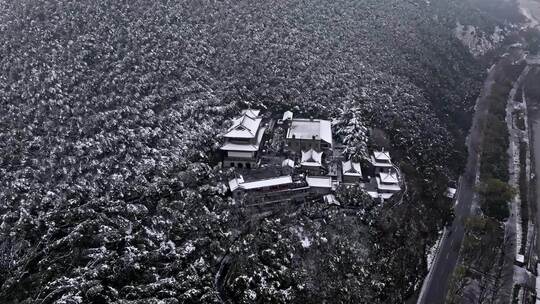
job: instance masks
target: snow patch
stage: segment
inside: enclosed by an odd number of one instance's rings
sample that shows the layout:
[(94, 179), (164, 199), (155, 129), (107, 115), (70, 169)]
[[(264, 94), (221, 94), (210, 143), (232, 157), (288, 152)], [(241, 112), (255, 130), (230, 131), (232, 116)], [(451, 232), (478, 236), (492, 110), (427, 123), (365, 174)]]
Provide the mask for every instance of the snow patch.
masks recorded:
[(493, 33), (489, 35), (476, 28), (475, 26), (469, 25), (463, 25), (457, 21), (456, 27), (454, 31), (456, 38), (460, 40), (469, 50), (474, 56), (480, 56), (485, 54), (489, 51), (493, 49), (504, 40), (505, 36), (504, 34), (504, 30), (497, 26), (494, 29)]
[(294, 233), (299, 239), (302, 247), (304, 248), (308, 248), (312, 245), (312, 241), (308, 236), (304, 234), (304, 231), (302, 227), (292, 227), (290, 231)]
[(195, 247), (192, 243), (191, 241), (188, 241), (186, 245), (182, 248), (181, 252), (183, 256), (186, 256), (193, 252), (196, 248)]
[(311, 240), (310, 242), (309, 238), (305, 237), (301, 240), (302, 247), (305, 248), (309, 248), (311, 245)]
[(433, 263), (438, 249), (442, 240), (444, 234), (442, 230), (440, 231), (439, 232), (439, 236), (437, 240), (433, 246), (428, 249), (427, 258), (426, 256), (427, 262), (427, 268), (430, 269)]

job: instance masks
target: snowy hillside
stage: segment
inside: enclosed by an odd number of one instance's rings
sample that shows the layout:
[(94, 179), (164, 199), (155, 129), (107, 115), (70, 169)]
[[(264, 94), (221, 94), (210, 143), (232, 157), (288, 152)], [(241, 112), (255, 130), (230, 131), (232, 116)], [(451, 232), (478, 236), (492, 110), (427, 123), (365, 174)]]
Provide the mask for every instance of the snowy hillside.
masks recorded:
[[(412, 294), (425, 272), (425, 252), (434, 242), (450, 211), (442, 196), (449, 179), (455, 178), (463, 163), (463, 143), (483, 69), (454, 35), (455, 18), (450, 22), (432, 17), (439, 13), (433, 1), (350, 0), (326, 1), (252, 1), (238, 0), (210, 1), (25, 0), (0, 2), (0, 303), (218, 303), (222, 300), (237, 303), (314, 303), (322, 299), (355, 303), (399, 303)], [(343, 207), (310, 205), (260, 220), (232, 203), (223, 182), (230, 172), (219, 172), (215, 152), (229, 118), (248, 105), (276, 113), (292, 109), (301, 115), (335, 119), (339, 136), (351, 138), (359, 154), (366, 148), (365, 134), (348, 134), (369, 127), (383, 129), (392, 143), (392, 151), (407, 177), (409, 191), (402, 205), (386, 210), (357, 191), (339, 193)], [(322, 275), (329, 284), (322, 287), (317, 281)]]

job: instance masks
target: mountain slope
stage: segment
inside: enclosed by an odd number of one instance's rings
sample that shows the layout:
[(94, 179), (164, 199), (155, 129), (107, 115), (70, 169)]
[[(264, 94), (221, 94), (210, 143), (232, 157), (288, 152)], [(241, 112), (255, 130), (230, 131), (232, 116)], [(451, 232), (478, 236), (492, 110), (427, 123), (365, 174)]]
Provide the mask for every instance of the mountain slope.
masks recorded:
[[(338, 221), (324, 233), (336, 236), (319, 255), (303, 255), (292, 232), (284, 238), (280, 261), (284, 267), (295, 267), (287, 256), (304, 256), (306, 263), (332, 260), (338, 268), (326, 271), (335, 282), (348, 282), (348, 292), (331, 285), (322, 295), (314, 289), (301, 289), (305, 282), (312, 282), (318, 272), (299, 273), (285, 288), (283, 276), (272, 277), (277, 289), (288, 290), (286, 299), (244, 283), (237, 294), (221, 291), (239, 301), (256, 302), (263, 292), (269, 301), (315, 301), (319, 297), (380, 303), (399, 302), (411, 294), (423, 274), (424, 248), (430, 244), (450, 209), (441, 196), (447, 180), (459, 172), (464, 154), (462, 142), (483, 69), (453, 35), (451, 28), (434, 18), (438, 8), (423, 1), (263, 1), (109, 1), (1, 1), (0, 20), (0, 200), (1, 302), (126, 303), (121, 301), (218, 302), (220, 293), (213, 280), (225, 255), (240, 265), (231, 275), (246, 276), (266, 266), (244, 258), (264, 259), (265, 249), (251, 251), (252, 246), (266, 239), (257, 235), (276, 235), (274, 222), (243, 233), (240, 228), (248, 215), (241, 214), (224, 193), (221, 175), (212, 156), (228, 118), (247, 105), (277, 112), (293, 108), (300, 114), (340, 119), (337, 133), (353, 123), (383, 129), (392, 141), (392, 151), (407, 175), (410, 190), (405, 203), (393, 209), (374, 212), (359, 225), (355, 217), (342, 221), (359, 230), (353, 243), (342, 242), (347, 233)], [(340, 273), (353, 261), (361, 268), (369, 265), (370, 272), (360, 279), (360, 272)], [(314, 210), (323, 217), (348, 217), (345, 210)], [(306, 218), (306, 234), (315, 233), (319, 220)], [(358, 141), (352, 151), (359, 156), (365, 153), (366, 142)], [(353, 253), (377, 241), (381, 244), (357, 256)], [(341, 249), (351, 253), (352, 260), (336, 259)], [(282, 229), (293, 229), (302, 219), (296, 219)], [(245, 245), (244, 251), (233, 251), (238, 242)]]

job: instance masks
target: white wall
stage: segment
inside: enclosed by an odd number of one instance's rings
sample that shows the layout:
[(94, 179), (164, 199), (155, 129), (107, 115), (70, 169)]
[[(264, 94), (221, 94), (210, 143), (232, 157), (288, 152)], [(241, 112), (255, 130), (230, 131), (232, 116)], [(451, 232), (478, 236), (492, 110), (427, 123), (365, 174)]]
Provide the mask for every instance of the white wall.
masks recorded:
[(252, 158), (253, 157), (253, 153), (251, 152), (243, 152), (229, 151), (228, 153), (228, 157), (248, 158)]

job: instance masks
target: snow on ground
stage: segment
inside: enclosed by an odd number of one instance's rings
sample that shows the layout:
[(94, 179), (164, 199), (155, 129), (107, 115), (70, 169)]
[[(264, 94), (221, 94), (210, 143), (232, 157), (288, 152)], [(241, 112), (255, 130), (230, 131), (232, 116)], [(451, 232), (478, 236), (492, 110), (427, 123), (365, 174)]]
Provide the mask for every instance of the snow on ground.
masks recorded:
[(442, 230), (439, 231), (439, 236), (437, 240), (433, 246), (429, 248), (426, 259), (427, 259), (427, 265), (428, 269), (430, 269), (432, 265), (436, 255), (438, 249), (442, 240), (444, 234)]
[[(540, 276), (537, 276), (535, 280), (535, 288), (537, 295), (540, 294)], [(537, 273), (540, 273), (540, 266), (538, 263), (537, 266)], [(540, 304), (540, 298), (537, 297), (536, 302), (536, 304)]]
[[(521, 200), (518, 194), (513, 199), (511, 206), (511, 211), (515, 218), (515, 237), (516, 259), (519, 260), (520, 258), (519, 249), (521, 248), (522, 240), (522, 229), (521, 204)], [(511, 140), (510, 144), (513, 148), (511, 163), (510, 171), (511, 169), (510, 184), (514, 187), (518, 187), (518, 181), (520, 169), (519, 164), (520, 164), (519, 155), (519, 151), (516, 147), (515, 138)]]
[(309, 238), (305, 237), (301, 240), (302, 247), (305, 248), (309, 248), (311, 246), (311, 242)]
[(455, 35), (469, 50), (474, 56), (479, 56), (483, 55), (495, 47), (504, 40), (504, 34), (502, 29), (496, 26), (492, 34), (486, 38), (487, 35), (485, 35), (474, 26), (470, 25), (463, 25), (457, 21), (456, 27), (454, 31)]
[[(509, 95), (508, 102), (507, 116), (506, 118), (508, 128), (510, 132), (510, 143), (509, 148), (510, 158), (509, 163), (510, 177), (509, 184), (514, 188), (519, 189), (519, 177), (521, 169), (520, 162), (519, 147), (520, 139), (527, 142), (528, 136), (520, 136), (520, 131), (513, 126), (511, 113), (515, 110), (521, 108), (525, 109), (525, 127), (526, 125), (525, 135), (528, 131), (527, 125), (528, 117), (526, 107), (523, 107), (526, 103), (525, 99), (521, 105), (517, 104), (514, 97), (524, 76), (528, 74), (529, 69), (527, 66), (522, 72), (520, 76), (515, 83)], [(523, 241), (522, 236), (523, 233), (522, 228), (521, 203), (521, 199), (519, 195), (516, 195), (513, 200), (511, 206), (511, 212), (512, 214), (509, 220), (515, 217), (514, 225), (515, 223), (515, 257), (517, 261), (522, 262), (524, 261), (524, 256), (519, 253)], [(529, 176), (528, 172), (529, 170), (527, 163), (525, 176)], [(527, 235), (530, 235), (528, 231)]]
[(308, 248), (311, 246), (312, 242), (312, 241), (308, 236), (304, 234), (304, 231), (302, 227), (295, 227), (291, 228), (292, 233), (293, 232), (297, 235), (303, 248)]

